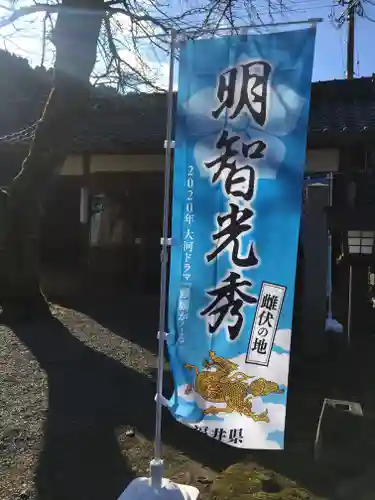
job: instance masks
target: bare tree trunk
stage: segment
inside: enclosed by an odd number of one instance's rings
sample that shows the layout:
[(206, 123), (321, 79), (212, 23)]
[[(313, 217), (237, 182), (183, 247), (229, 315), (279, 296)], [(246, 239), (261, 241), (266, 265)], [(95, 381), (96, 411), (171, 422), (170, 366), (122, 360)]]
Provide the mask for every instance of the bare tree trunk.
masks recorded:
[(53, 39), (56, 49), (55, 70), (52, 88), (27, 156), (24, 161), (20, 172), (8, 187), (7, 192), (0, 192), (0, 222), (2, 222), (0, 241), (0, 304), (6, 316), (9, 312), (14, 319), (49, 313), (48, 305), (39, 287), (39, 241), (41, 208), (48, 188), (55, 177), (59, 172), (69, 152), (77, 127), (84, 119), (89, 108), (91, 91), (89, 81), (96, 59), (96, 50), (103, 14), (103, 0), (63, 0), (63, 9), (58, 15)]

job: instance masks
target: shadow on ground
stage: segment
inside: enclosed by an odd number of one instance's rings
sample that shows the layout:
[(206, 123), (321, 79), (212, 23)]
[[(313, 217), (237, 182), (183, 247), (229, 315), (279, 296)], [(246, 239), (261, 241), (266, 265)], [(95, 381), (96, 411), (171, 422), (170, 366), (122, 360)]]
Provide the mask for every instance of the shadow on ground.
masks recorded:
[[(116, 428), (127, 425), (133, 426), (150, 441), (154, 437), (154, 404), (155, 384), (145, 376), (88, 347), (76, 338), (56, 318), (43, 323), (14, 327), (13, 331), (31, 351), (47, 374), (49, 386), (49, 407), (45, 427), (44, 444), (36, 474), (36, 484), (40, 500), (81, 500), (85, 498), (92, 500), (115, 500), (133, 474), (126, 458), (122, 456), (116, 436)], [(243, 460), (256, 462), (296, 481), (316, 494), (320, 495), (332, 489), (337, 478), (328, 471), (322, 470), (313, 461), (312, 447), (324, 386), (324, 376), (313, 378), (314, 374), (322, 371), (320, 366), (307, 366), (292, 379), (288, 410), (286, 451), (277, 451), (252, 453), (225, 446), (177, 423), (165, 412), (163, 432), (163, 442), (183, 452), (192, 459), (219, 472), (232, 464)], [(119, 310), (113, 302), (108, 309), (97, 305), (91, 309), (86, 304), (75, 308), (89, 316), (118, 335), (125, 336), (153, 352), (156, 350), (157, 306), (152, 314), (146, 303), (138, 310), (122, 303)]]
[(69, 330), (55, 318), (50, 320), (12, 327), (13, 331), (30, 350), (48, 376), (48, 410), (44, 427), (44, 441), (36, 472), (35, 483), (39, 500), (89, 500), (115, 499), (122, 490), (126, 482), (132, 479), (132, 473), (125, 457), (122, 456), (116, 436), (116, 427), (119, 422), (119, 416), (115, 406), (125, 400), (126, 386), (132, 386), (131, 373), (127, 373), (121, 364), (87, 347), (70, 334)]
[(58, 303), (64, 306), (83, 313), (110, 330), (117, 335), (128, 340), (132, 341), (156, 355), (157, 353), (157, 341), (156, 337), (159, 325), (159, 295), (117, 294), (116, 295), (102, 298), (92, 298), (73, 300), (59, 300)]
[[(219, 472), (234, 463), (246, 460), (255, 462), (289, 477), (317, 494), (321, 494), (332, 488), (337, 480), (336, 472), (323, 469), (313, 461), (313, 445), (320, 408), (324, 397), (347, 397), (360, 388), (357, 379), (351, 375), (353, 368), (348, 366), (352, 361), (343, 352), (335, 357), (328, 355), (325, 359), (309, 361), (299, 360), (293, 363), (289, 391), (285, 451), (253, 452), (226, 447), (174, 422), (169, 415), (165, 414), (163, 434), (163, 440), (184, 452), (191, 458)], [(64, 304), (82, 312), (119, 336), (135, 342), (156, 355), (157, 343), (155, 332), (158, 328), (158, 301), (156, 297), (147, 297), (141, 300), (136, 297), (126, 298), (122, 297), (107, 301)], [(136, 426), (138, 430), (148, 438), (152, 439), (154, 429), (152, 396), (147, 400), (142, 397), (142, 409), (147, 411), (136, 411), (136, 407), (127, 410), (123, 416), (125, 422)], [(138, 387), (143, 387), (144, 381), (139, 381), (130, 389), (136, 400), (139, 393)], [(165, 385), (166, 395), (170, 394), (172, 383), (171, 377), (167, 374)], [(128, 385), (125, 393), (130, 394)]]

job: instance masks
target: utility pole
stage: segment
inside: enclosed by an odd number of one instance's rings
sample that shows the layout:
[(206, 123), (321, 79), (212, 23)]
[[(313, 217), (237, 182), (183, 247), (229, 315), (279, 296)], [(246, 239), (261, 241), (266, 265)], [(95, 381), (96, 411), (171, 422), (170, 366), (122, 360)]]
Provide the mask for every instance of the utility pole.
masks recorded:
[(335, 0), (339, 6), (344, 8), (347, 7), (343, 13), (337, 18), (334, 20), (340, 28), (347, 22), (347, 27), (348, 31), (347, 38), (346, 71), (346, 79), (354, 79), (355, 39), (355, 23), (356, 15), (362, 17), (364, 13), (362, 4), (362, 0)]
[(348, 37), (347, 44), (346, 79), (354, 79), (354, 65), (355, 43), (355, 18), (357, 6), (357, 0), (349, 0), (348, 13), (348, 18), (347, 16), (348, 24)]

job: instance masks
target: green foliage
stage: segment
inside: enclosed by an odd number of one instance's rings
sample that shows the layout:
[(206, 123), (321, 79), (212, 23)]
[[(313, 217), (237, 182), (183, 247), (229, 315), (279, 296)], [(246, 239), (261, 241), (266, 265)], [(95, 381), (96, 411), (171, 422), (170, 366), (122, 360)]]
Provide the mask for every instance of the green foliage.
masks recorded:
[(319, 500), (315, 495), (303, 488), (299, 488), (297, 484), (291, 480), (283, 476), (272, 471), (260, 468), (256, 464), (250, 463), (239, 463), (230, 467), (219, 476), (214, 483), (211, 494), (211, 500)]

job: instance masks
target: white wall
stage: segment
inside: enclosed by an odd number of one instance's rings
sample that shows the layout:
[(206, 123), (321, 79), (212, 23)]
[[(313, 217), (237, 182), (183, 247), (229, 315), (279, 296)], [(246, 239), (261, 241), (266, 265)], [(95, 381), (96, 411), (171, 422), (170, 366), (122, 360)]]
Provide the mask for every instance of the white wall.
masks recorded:
[(60, 173), (60, 175), (83, 175), (83, 163), (82, 156), (74, 155), (76, 156), (69, 156), (66, 160)]
[[(91, 158), (90, 169), (91, 173), (100, 172), (141, 172), (164, 171), (164, 155), (93, 155)], [(67, 158), (62, 170), (61, 175), (83, 175), (83, 161), (81, 156), (71, 156)]]
[[(91, 158), (91, 164), (90, 168), (92, 173), (97, 172), (147, 172), (158, 171), (162, 172), (164, 169), (164, 155), (93, 155)], [(334, 172), (338, 171), (339, 163), (339, 154), (337, 149), (323, 149), (319, 150), (308, 150), (306, 158), (306, 173), (321, 172)], [(81, 156), (76, 155), (68, 157), (63, 167), (61, 175), (83, 175), (83, 162)]]
[(339, 169), (339, 151), (336, 149), (330, 149), (326, 149), (314, 150), (308, 150), (306, 156), (306, 167), (305, 169), (306, 173), (331, 172), (337, 172)]

